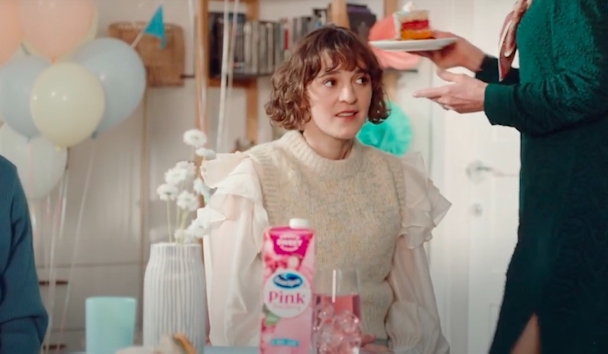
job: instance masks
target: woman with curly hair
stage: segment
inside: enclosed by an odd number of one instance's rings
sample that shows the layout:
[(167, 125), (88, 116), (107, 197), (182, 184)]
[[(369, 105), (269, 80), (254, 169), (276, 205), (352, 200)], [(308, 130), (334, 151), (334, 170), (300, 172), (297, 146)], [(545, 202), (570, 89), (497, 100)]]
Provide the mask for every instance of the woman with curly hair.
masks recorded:
[(279, 140), (259, 145), (244, 153), (226, 154), (206, 163), (203, 169), (207, 185), (216, 190), (206, 206), (223, 216), (210, 227), (211, 273), (209, 305), (210, 341), (215, 346), (257, 346), (260, 334), (262, 271), (261, 251), (263, 230), (270, 225), (284, 225), (293, 217), (309, 219), (316, 232), (316, 266), (358, 270), (360, 275), (362, 324), (365, 350), (440, 354), (449, 352), (448, 344), (443, 336), (423, 243), (431, 238), (431, 232), (447, 211), (450, 204), (427, 177), (416, 154), (399, 158), (358, 142), (355, 137), (365, 122), (381, 123), (388, 115), (382, 84), (382, 70), (368, 45), (351, 31), (330, 25), (314, 31), (301, 41), (292, 54), (273, 76), (270, 101), (264, 106), (271, 121), (289, 131)]

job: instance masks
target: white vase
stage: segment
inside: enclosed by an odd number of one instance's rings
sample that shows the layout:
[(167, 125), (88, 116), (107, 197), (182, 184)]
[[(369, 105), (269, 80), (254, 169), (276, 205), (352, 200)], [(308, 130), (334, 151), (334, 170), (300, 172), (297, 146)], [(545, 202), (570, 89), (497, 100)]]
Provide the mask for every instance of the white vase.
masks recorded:
[(143, 301), (143, 345), (147, 347), (156, 347), (159, 343), (162, 336), (181, 333), (189, 339), (200, 354), (204, 351), (206, 333), (205, 328), (206, 316), (205, 311), (206, 305), (205, 275), (200, 244), (194, 244), (158, 243), (151, 246), (150, 258), (145, 271)]

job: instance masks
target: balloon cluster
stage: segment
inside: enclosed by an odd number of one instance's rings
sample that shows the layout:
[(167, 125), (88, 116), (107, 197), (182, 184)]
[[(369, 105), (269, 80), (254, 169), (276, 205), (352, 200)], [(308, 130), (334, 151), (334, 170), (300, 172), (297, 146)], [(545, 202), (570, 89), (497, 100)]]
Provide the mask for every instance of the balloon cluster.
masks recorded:
[[(112, 38), (96, 38), (98, 23), (98, 14), (93, 0), (0, 0), (0, 116), (5, 125), (0, 128), (0, 153), (19, 166), (20, 144), (28, 144), (31, 153), (49, 157), (49, 151), (31, 151), (34, 147), (47, 148), (61, 151), (78, 144), (116, 126), (130, 116), (140, 103), (146, 87), (146, 72), (141, 58), (126, 42)], [(15, 55), (20, 47), (30, 55)], [(45, 139), (45, 143), (36, 143), (38, 138)], [(63, 154), (55, 160), (64, 161)], [(14, 133), (24, 139), (9, 136)], [(8, 148), (7, 140), (12, 142)]]

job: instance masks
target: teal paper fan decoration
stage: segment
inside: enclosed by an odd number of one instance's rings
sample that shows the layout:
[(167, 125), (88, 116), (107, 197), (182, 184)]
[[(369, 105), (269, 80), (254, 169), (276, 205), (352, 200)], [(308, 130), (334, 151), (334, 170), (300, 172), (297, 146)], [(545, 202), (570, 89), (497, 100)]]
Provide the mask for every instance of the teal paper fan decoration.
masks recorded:
[(368, 121), (363, 126), (357, 135), (357, 139), (363, 144), (377, 148), (385, 152), (398, 156), (404, 155), (409, 149), (412, 138), (412, 131), (410, 121), (406, 114), (395, 104), (387, 100), (387, 105), (390, 110), (390, 115), (386, 120), (379, 124), (374, 124)]

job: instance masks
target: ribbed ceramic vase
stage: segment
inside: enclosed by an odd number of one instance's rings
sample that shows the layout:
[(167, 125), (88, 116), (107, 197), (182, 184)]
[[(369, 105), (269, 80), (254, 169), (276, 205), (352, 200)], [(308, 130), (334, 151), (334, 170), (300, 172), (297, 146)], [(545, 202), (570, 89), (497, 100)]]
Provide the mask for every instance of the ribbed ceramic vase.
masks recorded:
[(144, 280), (143, 309), (143, 344), (147, 347), (156, 347), (163, 335), (184, 334), (196, 348), (199, 354), (203, 354), (206, 334), (205, 328), (206, 316), (205, 312), (206, 296), (204, 267), (202, 259), (201, 246), (197, 244), (158, 243), (151, 246), (150, 258), (146, 268)]

